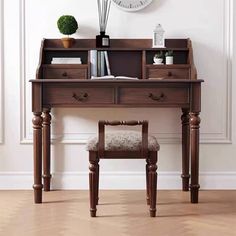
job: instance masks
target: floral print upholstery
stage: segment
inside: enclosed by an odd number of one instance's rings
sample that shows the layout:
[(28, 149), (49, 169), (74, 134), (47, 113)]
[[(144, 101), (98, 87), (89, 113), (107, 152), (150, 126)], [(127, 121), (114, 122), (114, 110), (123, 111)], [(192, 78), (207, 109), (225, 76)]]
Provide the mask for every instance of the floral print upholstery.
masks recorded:
[[(107, 132), (105, 135), (105, 150), (108, 151), (140, 151), (142, 147), (142, 134), (141, 132), (133, 131), (118, 131), (114, 132)], [(158, 151), (159, 149), (159, 145), (156, 138), (153, 136), (149, 135), (148, 138), (148, 150), (151, 151)], [(98, 137), (96, 136), (97, 137), (92, 137), (88, 140), (86, 148), (89, 151), (97, 151), (98, 149)]]

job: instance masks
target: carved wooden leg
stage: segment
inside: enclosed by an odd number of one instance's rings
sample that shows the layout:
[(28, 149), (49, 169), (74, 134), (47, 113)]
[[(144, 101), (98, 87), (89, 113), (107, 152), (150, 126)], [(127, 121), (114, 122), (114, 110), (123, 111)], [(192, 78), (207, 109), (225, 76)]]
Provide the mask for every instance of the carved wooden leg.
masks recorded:
[(200, 121), (199, 113), (197, 112), (191, 114), (191, 186), (190, 184), (191, 192), (191, 203), (198, 203), (198, 194), (200, 186), (199, 183), (199, 135)]
[(50, 167), (50, 130), (51, 120), (50, 109), (45, 109), (43, 113), (43, 173), (44, 187), (44, 191), (50, 191), (50, 182), (51, 178)]
[(148, 166), (149, 184), (149, 188), (150, 206), (150, 215), (151, 217), (155, 217), (156, 215), (156, 198), (157, 180), (157, 174), (156, 169), (157, 171), (157, 164), (156, 166), (157, 160), (157, 152), (151, 152), (150, 155), (150, 161)]
[(182, 109), (183, 114), (182, 114), (181, 118), (182, 122), (182, 176), (181, 174), (182, 180), (182, 190), (185, 191), (189, 191), (189, 177), (190, 179), (189, 168), (190, 150), (190, 118), (189, 109)]
[(96, 154), (93, 153), (95, 152), (90, 152), (89, 155), (89, 161), (90, 163), (89, 168), (90, 172), (89, 175), (89, 179), (90, 197), (90, 213), (91, 217), (96, 217), (96, 213), (97, 209), (96, 210), (97, 198), (97, 177), (98, 161), (96, 158)]
[[(98, 205), (99, 199), (99, 172), (100, 166), (97, 164), (96, 176), (96, 205)], [(99, 162), (99, 158), (98, 160), (97, 158), (97, 163), (100, 163)]]
[(147, 205), (150, 205), (149, 189), (149, 174), (147, 173), (149, 173), (148, 169), (149, 165), (149, 156), (146, 160), (146, 197)]
[(34, 183), (33, 187), (34, 191), (34, 199), (35, 203), (42, 203), (42, 187), (43, 189), (42, 180), (42, 121), (41, 112), (34, 112), (34, 116), (32, 120), (33, 126), (33, 136), (34, 156)]

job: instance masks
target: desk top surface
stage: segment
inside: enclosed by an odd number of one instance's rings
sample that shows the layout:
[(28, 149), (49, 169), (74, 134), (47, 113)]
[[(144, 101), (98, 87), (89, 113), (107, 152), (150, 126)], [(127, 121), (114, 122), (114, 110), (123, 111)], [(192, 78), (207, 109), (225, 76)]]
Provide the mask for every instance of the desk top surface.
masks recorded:
[(162, 83), (173, 83), (186, 84), (201, 83), (205, 81), (200, 79), (196, 80), (176, 79), (172, 79), (154, 80), (155, 79), (150, 80), (144, 79), (146, 80), (117, 80), (119, 79), (111, 80), (102, 80), (104, 79), (98, 80), (92, 80), (74, 79), (34, 79), (29, 81), (29, 82), (36, 83), (72, 83), (91, 84), (143, 84)]

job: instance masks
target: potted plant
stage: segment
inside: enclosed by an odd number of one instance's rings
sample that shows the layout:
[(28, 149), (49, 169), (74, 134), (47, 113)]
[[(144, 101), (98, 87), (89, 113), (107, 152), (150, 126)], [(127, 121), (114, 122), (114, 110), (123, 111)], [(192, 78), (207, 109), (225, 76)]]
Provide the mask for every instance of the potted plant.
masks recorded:
[(153, 58), (154, 64), (164, 64), (162, 63), (163, 61), (163, 52), (161, 51), (157, 53), (156, 53)]
[(67, 48), (71, 47), (73, 43), (74, 39), (69, 37), (69, 34), (70, 35), (74, 34), (77, 30), (78, 28), (78, 24), (76, 20), (73, 16), (69, 15), (63, 15), (58, 19), (57, 24), (59, 31), (63, 34), (68, 36), (68, 37), (63, 38), (61, 39), (64, 47)]
[(172, 65), (173, 63), (173, 51), (169, 51), (171, 50), (167, 51), (165, 54), (165, 57), (166, 65)]

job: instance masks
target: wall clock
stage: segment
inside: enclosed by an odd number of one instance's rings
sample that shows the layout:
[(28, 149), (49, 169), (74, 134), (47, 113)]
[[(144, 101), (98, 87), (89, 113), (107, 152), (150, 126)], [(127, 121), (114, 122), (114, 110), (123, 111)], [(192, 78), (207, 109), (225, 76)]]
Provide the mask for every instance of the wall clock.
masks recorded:
[(120, 9), (126, 11), (137, 11), (142, 9), (149, 5), (152, 1), (153, 0), (112, 0), (115, 5)]

